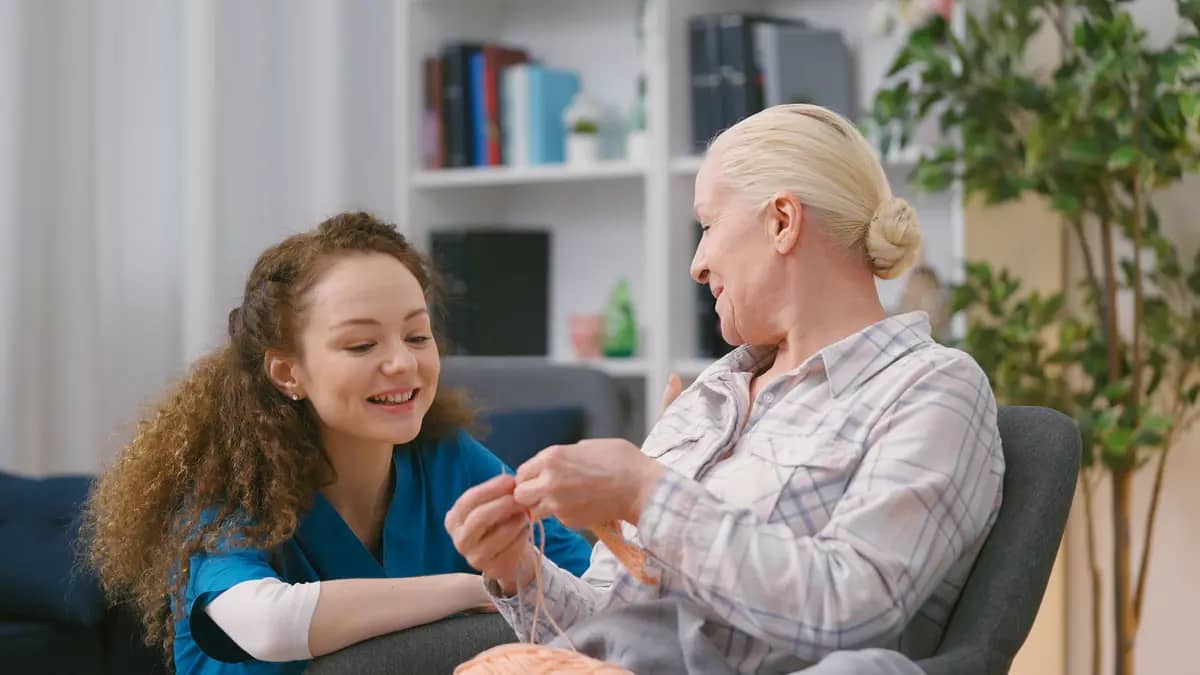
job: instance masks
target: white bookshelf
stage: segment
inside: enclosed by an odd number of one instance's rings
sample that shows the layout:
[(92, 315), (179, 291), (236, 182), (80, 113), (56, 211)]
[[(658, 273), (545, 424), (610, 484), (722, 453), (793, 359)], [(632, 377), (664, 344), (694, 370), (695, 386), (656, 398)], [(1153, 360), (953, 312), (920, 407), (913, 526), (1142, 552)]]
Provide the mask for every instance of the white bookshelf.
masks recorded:
[(643, 167), (624, 161), (602, 161), (590, 166), (475, 167), (417, 171), (412, 177), (412, 187), (418, 189), (432, 189), (510, 185), (532, 185), (571, 182), (619, 180), (642, 180), (645, 172)]
[[(402, 132), (396, 136), (396, 218), (419, 245), (427, 246), (429, 233), (445, 226), (546, 226), (552, 237), (549, 361), (594, 366), (639, 388), (645, 419), (654, 419), (669, 372), (690, 380), (712, 362), (699, 356), (695, 306), (700, 297), (688, 273), (696, 236), (691, 212), (693, 181), (701, 160), (691, 152), (691, 117), (687, 43), (687, 17), (716, 11), (747, 11), (803, 18), (813, 25), (842, 29), (857, 61), (860, 108), (866, 109), (902, 38), (867, 36), (865, 16), (873, 0), (646, 0), (643, 49), (635, 38), (635, 0), (397, 0), (394, 107)], [(633, 103), (638, 70), (647, 75), (647, 149), (643, 162), (608, 161), (589, 166), (489, 167), (430, 171), (421, 168), (422, 59), (453, 39), (519, 45), (546, 65), (578, 71), (586, 94), (614, 114), (625, 115)], [(920, 195), (905, 182), (921, 150), (913, 149), (884, 159), (893, 188), (917, 207), (926, 236), (926, 259), (944, 279), (958, 279), (963, 247), (963, 213), (957, 191), (942, 195)], [(629, 281), (639, 325), (638, 353), (631, 359), (575, 360), (571, 350), (566, 320), (574, 312), (602, 312), (612, 286), (620, 276)], [(904, 279), (879, 284), (886, 305), (896, 301)]]

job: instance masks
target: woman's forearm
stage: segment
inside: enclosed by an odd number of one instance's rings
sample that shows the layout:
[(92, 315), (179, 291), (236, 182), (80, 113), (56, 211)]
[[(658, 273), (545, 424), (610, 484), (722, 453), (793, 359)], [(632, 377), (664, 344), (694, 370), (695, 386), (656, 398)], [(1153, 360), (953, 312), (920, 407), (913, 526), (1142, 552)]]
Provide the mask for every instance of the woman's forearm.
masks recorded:
[(438, 620), (465, 610), (485, 605), (489, 601), (479, 576), (468, 574), (447, 574), (410, 578), (378, 579), (349, 579), (322, 581), (319, 597), (309, 629), (309, 648), (314, 657), (324, 655), (373, 637)]

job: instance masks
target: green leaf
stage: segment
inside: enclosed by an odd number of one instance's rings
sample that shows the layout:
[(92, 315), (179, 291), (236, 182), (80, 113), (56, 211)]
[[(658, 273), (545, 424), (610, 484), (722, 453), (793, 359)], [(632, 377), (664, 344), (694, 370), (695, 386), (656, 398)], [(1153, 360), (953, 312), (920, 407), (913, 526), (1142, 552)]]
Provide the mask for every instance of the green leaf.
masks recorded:
[(1145, 327), (1147, 338), (1153, 343), (1163, 345), (1172, 342), (1174, 337), (1170, 308), (1162, 298), (1149, 298), (1144, 301), (1143, 308), (1143, 323)]
[(953, 171), (951, 166), (946, 163), (922, 159), (915, 171), (912, 178), (914, 183), (929, 192), (939, 192), (948, 188), (953, 181)]
[(1200, 98), (1193, 92), (1187, 92), (1179, 95), (1178, 101), (1180, 110), (1186, 120), (1190, 122), (1196, 120), (1200, 111)]
[(977, 295), (976, 290), (972, 287), (968, 285), (957, 285), (952, 288), (950, 299), (950, 306), (949, 310), (951, 314), (956, 314), (966, 309), (976, 301)]
[(1069, 217), (1074, 216), (1080, 213), (1081, 207), (1079, 199), (1073, 194), (1066, 192), (1061, 192), (1054, 194), (1051, 207)]
[(1099, 161), (1103, 156), (1099, 147), (1093, 138), (1077, 138), (1069, 143), (1066, 149), (1066, 154), (1075, 161)]
[(1085, 51), (1090, 51), (1090, 45), (1095, 42), (1095, 33), (1090, 23), (1086, 21), (1081, 21), (1075, 25), (1073, 36), (1073, 40), (1075, 47)]
[(1162, 445), (1165, 440), (1165, 436), (1161, 432), (1145, 429), (1141, 429), (1133, 436), (1132, 445), (1136, 447), (1150, 447)]
[(1137, 159), (1138, 154), (1136, 148), (1131, 145), (1124, 145), (1119, 148), (1110, 155), (1107, 166), (1111, 170), (1119, 170), (1132, 166)]
[(1116, 428), (1101, 437), (1101, 442), (1103, 449), (1102, 453), (1106, 461), (1117, 460), (1123, 460), (1127, 455), (1133, 444), (1134, 434), (1133, 430), (1126, 428)]
[(1184, 396), (1188, 403), (1194, 405), (1200, 397), (1200, 384), (1197, 384), (1188, 389)]
[(1037, 326), (1044, 326), (1052, 322), (1057, 318), (1064, 304), (1064, 296), (1060, 293), (1052, 296), (1045, 301), (1040, 307), (1035, 319)]
[(1103, 388), (1099, 393), (1101, 397), (1111, 402), (1119, 401), (1127, 397), (1132, 389), (1132, 380), (1128, 378), (1122, 378), (1122, 379), (1108, 385)]
[(906, 47), (900, 50), (886, 74), (887, 77), (893, 77), (910, 65), (913, 60), (911, 51)]
[(1181, 18), (1188, 20), (1195, 25), (1200, 24), (1200, 0), (1177, 0), (1177, 10)]
[(1129, 259), (1123, 259), (1118, 262), (1122, 272), (1122, 283), (1127, 287), (1132, 287), (1136, 276), (1133, 265), (1133, 261)]
[(1140, 428), (1158, 432), (1167, 432), (1173, 425), (1172, 418), (1162, 415), (1148, 415), (1143, 420)]

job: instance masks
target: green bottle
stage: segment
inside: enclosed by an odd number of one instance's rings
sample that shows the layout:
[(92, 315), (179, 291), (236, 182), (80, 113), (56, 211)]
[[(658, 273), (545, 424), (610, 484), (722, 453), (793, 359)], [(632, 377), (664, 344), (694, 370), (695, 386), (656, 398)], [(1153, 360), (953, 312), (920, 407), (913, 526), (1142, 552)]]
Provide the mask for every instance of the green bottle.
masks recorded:
[(630, 357), (635, 353), (637, 344), (637, 330), (629, 287), (625, 279), (620, 279), (611, 293), (605, 315), (605, 337), (604, 352), (606, 357)]

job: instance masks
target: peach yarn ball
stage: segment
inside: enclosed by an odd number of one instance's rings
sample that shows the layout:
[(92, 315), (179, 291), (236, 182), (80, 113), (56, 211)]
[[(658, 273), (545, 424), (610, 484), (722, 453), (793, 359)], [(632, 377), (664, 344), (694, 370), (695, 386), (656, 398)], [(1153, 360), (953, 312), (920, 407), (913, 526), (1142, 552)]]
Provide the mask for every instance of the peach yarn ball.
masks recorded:
[(454, 675), (632, 675), (631, 671), (614, 665), (605, 663), (576, 652), (524, 643), (516, 643), (497, 646), (483, 652), (455, 669)]

